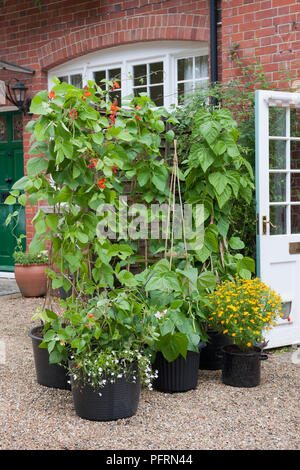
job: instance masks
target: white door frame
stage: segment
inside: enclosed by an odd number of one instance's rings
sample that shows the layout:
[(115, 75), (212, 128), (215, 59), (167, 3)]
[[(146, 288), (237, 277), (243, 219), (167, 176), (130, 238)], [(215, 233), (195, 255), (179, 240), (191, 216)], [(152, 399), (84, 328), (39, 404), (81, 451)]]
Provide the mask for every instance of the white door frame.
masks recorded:
[[(279, 92), (260, 90), (255, 95), (256, 133), (256, 170), (257, 234), (257, 275), (264, 282), (281, 295), (286, 312), (286, 317), (279, 320), (276, 326), (265, 334), (265, 339), (269, 341), (267, 348), (277, 347), (295, 344), (300, 344), (300, 253), (291, 253), (291, 244), (299, 243), (300, 249), (300, 233), (291, 233), (291, 206), (290, 176), (291, 172), (290, 161), (290, 146), (291, 140), (300, 141), (300, 137), (291, 139), (290, 130), (290, 107), (300, 108), (300, 93)], [(269, 110), (271, 106), (280, 106), (286, 109), (285, 117), (286, 121), (286, 131), (284, 136), (276, 136), (276, 139), (269, 139)], [(269, 144), (270, 140), (282, 141), (286, 142), (285, 151), (286, 164), (284, 169), (269, 169)], [(281, 202), (270, 202), (269, 174), (282, 174), (283, 187), (286, 186), (285, 197)], [(275, 234), (275, 230), (271, 228), (274, 221), (270, 221), (270, 206), (277, 206), (281, 207), (286, 219), (286, 229), (284, 234)], [(300, 205), (300, 201), (292, 204)], [(293, 173), (298, 171), (293, 169)]]

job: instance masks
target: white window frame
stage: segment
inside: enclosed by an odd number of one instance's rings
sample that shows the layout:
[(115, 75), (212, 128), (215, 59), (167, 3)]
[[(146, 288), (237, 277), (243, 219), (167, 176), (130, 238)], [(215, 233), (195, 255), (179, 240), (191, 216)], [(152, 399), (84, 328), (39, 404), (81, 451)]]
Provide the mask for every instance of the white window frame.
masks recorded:
[(49, 91), (53, 86), (52, 78), (62, 76), (69, 76), (75, 74), (81, 73), (82, 77), (83, 87), (87, 84), (88, 80), (94, 80), (94, 72), (114, 68), (121, 68), (121, 88), (122, 98), (127, 96), (133, 94), (133, 82), (132, 78), (134, 65), (146, 64), (160, 61), (164, 63), (164, 107), (168, 109), (173, 105), (178, 106), (177, 91), (177, 59), (201, 56), (208, 56), (208, 43), (199, 41), (152, 41), (154, 42), (137, 43), (129, 45), (118, 46), (88, 54), (79, 58), (72, 60), (52, 69), (48, 73), (48, 85)]

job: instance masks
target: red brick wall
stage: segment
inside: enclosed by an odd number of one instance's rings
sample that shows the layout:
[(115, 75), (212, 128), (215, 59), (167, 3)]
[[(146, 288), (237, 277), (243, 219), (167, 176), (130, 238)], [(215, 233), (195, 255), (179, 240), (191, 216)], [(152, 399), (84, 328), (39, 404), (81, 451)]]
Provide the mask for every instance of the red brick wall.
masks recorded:
[[(38, 90), (47, 88), (47, 70), (65, 61), (91, 52), (118, 45), (142, 41), (165, 40), (194, 40), (209, 41), (209, 31), (208, 0), (201, 1), (187, 0), (101, 0), (94, 1), (54, 0), (50, 2), (43, 0), (41, 11), (34, 5), (33, 0), (8, 0), (4, 8), (1, 4), (0, 58), (13, 63), (31, 68), (36, 72), (33, 77), (24, 76), (24, 81), (29, 88), (29, 93), (33, 96)], [(31, 222), (35, 209), (26, 208), (27, 221), (26, 226), (28, 244), (33, 236), (33, 228)], [(24, 137), (24, 164), (28, 161), (29, 137), (25, 132)], [(4, 75), (0, 73), (0, 79)]]
[[(225, 82), (240, 73), (228, 57), (228, 51), (235, 43), (239, 45), (239, 56), (250, 63), (256, 60), (262, 65), (267, 80), (282, 88), (281, 80), (284, 76), (282, 69), (288, 70), (293, 75), (300, 72), (300, 4), (298, 0), (222, 0), (222, 77)], [(286, 88), (289, 83), (285, 83)]]
[[(82, 0), (42, 0), (42, 10), (37, 9), (32, 0), (7, 0), (6, 6), (0, 6), (1, 19), (0, 40), (0, 58), (36, 70), (35, 76), (23, 76), (32, 97), (38, 90), (47, 88), (47, 70), (65, 61), (91, 52), (118, 45), (142, 41), (163, 40), (201, 40), (209, 41), (209, 0)], [(298, 0), (218, 0), (218, 6), (222, 11), (222, 26), (218, 26), (218, 38), (219, 80), (227, 81), (240, 73), (228, 56), (228, 51), (233, 44), (239, 44), (239, 56), (249, 61), (258, 60), (262, 64), (268, 80), (278, 83), (281, 77), (280, 69), (285, 68), (294, 73), (300, 70), (300, 5)], [(29, 242), (33, 232), (30, 220), (35, 210), (27, 208), (27, 233)], [(25, 164), (28, 158), (29, 135), (24, 134), (24, 154)], [(3, 75), (0, 70), (0, 80)]]

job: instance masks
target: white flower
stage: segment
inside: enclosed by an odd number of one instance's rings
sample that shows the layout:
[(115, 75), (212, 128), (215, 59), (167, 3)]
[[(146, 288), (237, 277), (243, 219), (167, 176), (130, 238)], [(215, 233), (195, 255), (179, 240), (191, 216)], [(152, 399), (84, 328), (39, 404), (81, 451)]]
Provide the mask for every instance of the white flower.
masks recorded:
[(159, 319), (163, 317), (167, 312), (166, 308), (165, 310), (164, 310), (161, 312), (157, 311), (155, 315), (155, 317)]

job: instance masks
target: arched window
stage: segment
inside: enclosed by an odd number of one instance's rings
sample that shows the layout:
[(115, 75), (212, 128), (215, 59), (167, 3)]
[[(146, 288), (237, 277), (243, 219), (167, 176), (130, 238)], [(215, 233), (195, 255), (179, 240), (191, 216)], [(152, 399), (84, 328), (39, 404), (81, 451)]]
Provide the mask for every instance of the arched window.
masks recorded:
[(119, 104), (124, 97), (134, 94), (146, 93), (156, 105), (168, 108), (172, 105), (178, 105), (196, 89), (207, 86), (209, 78), (208, 53), (208, 46), (206, 42), (192, 41), (158, 41), (119, 46), (89, 54), (65, 63), (49, 71), (48, 75), (49, 81), (49, 90), (53, 85), (52, 78), (55, 77), (79, 87), (83, 87), (89, 80), (94, 80), (105, 88), (105, 84), (101, 83), (101, 79), (113, 80), (118, 79), (120, 87), (114, 92)]

